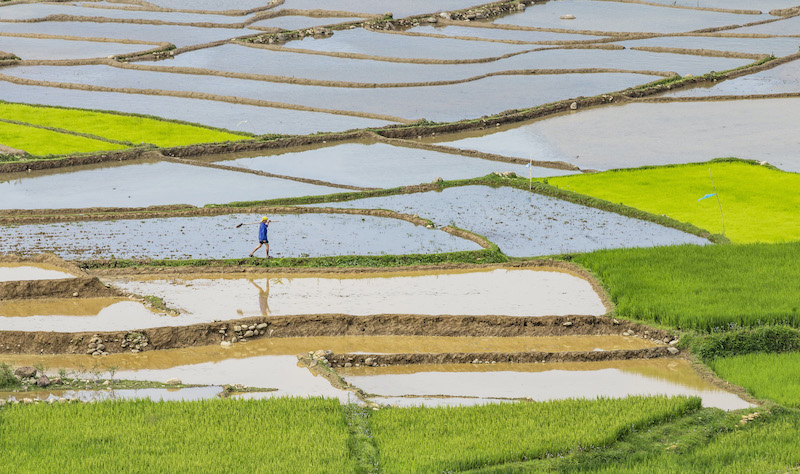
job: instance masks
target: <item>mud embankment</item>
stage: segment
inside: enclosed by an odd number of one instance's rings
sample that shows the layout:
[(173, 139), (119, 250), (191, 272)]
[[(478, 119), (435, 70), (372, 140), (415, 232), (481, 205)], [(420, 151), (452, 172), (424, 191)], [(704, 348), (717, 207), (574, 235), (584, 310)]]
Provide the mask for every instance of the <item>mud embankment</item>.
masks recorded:
[(235, 334), (234, 326), (262, 325), (258, 336), (248, 336), (246, 339), (329, 336), (443, 336), (452, 337), (467, 336), (494, 337), (596, 335), (618, 335), (626, 332), (661, 343), (672, 340), (670, 333), (636, 323), (595, 316), (556, 316), (534, 317), (492, 316), (431, 316), (400, 314), (357, 316), (339, 314), (254, 317), (222, 322), (197, 324), (183, 327), (166, 327), (128, 331), (64, 333), (48, 332), (0, 331), (0, 353), (85, 354), (91, 339), (98, 337), (108, 353), (122, 353), (131, 350), (122, 345), (129, 333), (141, 334), (149, 343), (145, 351), (220, 344), (224, 341), (230, 342)]
[(74, 278), (51, 280), (32, 280), (0, 282), (0, 300), (6, 300), (40, 298), (107, 297), (123, 295), (118, 291), (107, 287), (97, 277), (78, 277)]

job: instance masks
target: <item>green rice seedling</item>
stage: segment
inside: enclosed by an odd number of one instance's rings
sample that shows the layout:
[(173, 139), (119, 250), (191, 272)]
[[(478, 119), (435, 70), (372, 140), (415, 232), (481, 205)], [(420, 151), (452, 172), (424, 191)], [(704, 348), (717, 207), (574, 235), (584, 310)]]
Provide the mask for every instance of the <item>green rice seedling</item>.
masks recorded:
[(188, 402), (115, 401), (84, 404), (44, 404), (7, 406), (0, 408), (0, 472), (248, 472), (351, 472), (355, 470), (348, 448), (349, 436), (344, 414), (337, 400), (316, 398), (306, 399), (281, 398), (270, 400), (240, 400), (222, 399)]
[(700, 400), (696, 398), (676, 397), (630, 397), (625, 399), (565, 400), (544, 402), (492, 404), (482, 406), (460, 407), (384, 409), (373, 413), (370, 421), (381, 468), (387, 472), (436, 472), (472, 469), (484, 466), (541, 457), (561, 455), (574, 450), (588, 449), (612, 443), (633, 428), (660, 422), (700, 408)]
[(781, 404), (792, 407), (800, 407), (800, 352), (778, 354), (756, 353), (726, 358), (715, 359), (709, 363), (713, 370), (721, 377), (748, 390), (755, 397), (761, 399), (769, 399)]
[(800, 331), (786, 326), (764, 326), (751, 329), (745, 329), (720, 332), (699, 336), (695, 335), (689, 336), (691, 349), (705, 361), (709, 361), (719, 357), (728, 357), (758, 352), (777, 353), (795, 351), (800, 351)]
[(697, 329), (705, 331), (725, 330), (742, 326), (752, 327), (772, 323), (789, 324), (800, 327), (800, 264), (800, 242), (781, 244), (758, 244), (707, 246), (703, 247), (689, 245), (640, 249), (605, 250), (573, 256), (572, 260), (590, 269), (604, 284), (617, 306), (616, 312), (622, 316), (685, 329)]
[(0, 122), (0, 144), (25, 151), (32, 155), (39, 156), (96, 151), (114, 150), (128, 148), (124, 145), (101, 141), (85, 137), (52, 131), (23, 125)]
[[(189, 124), (148, 117), (95, 111), (0, 102), (0, 116), (6, 119), (103, 137), (107, 139), (131, 143), (136, 145), (144, 143), (162, 147), (181, 146), (199, 143), (221, 142), (245, 139), (249, 135), (214, 129), (194, 124)], [(90, 151), (115, 149), (106, 147), (80, 151)], [(75, 150), (68, 150), (59, 153), (68, 153)], [(32, 154), (41, 154), (25, 149)]]
[[(800, 205), (800, 195), (794, 191), (800, 187), (800, 175), (749, 162), (720, 160), (707, 163), (616, 170), (600, 173), (548, 178), (549, 184), (568, 190), (631, 206), (658, 215), (664, 214), (679, 221), (690, 223), (715, 233), (721, 233), (724, 216), (725, 234), (733, 243), (800, 241), (800, 221), (797, 210)], [(701, 197), (715, 192), (709, 176), (710, 169), (720, 202), (715, 197), (698, 201)]]

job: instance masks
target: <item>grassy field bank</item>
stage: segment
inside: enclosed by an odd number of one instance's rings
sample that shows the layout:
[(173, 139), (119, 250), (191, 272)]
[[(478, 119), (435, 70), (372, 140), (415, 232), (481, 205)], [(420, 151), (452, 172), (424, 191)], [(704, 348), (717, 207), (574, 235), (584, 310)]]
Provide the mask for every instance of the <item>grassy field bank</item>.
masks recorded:
[(218, 400), (179, 403), (142, 401), (108, 402), (85, 404), (49, 405), (43, 404), (0, 407), (0, 471), (7, 472), (187, 472), (265, 472), (265, 466), (269, 472), (354, 472), (354, 465), (349, 453), (349, 434), (343, 412), (337, 400), (323, 399), (278, 399), (264, 401)]
[[(182, 146), (198, 143), (222, 142), (247, 138), (247, 134), (241, 134), (195, 125), (141, 116), (119, 114), (87, 110), (40, 106), (12, 103), (0, 102), (0, 115), (3, 119), (82, 134), (86, 134), (135, 145), (148, 144), (160, 147)], [(16, 148), (24, 150), (33, 155), (62, 154), (119, 149), (125, 146), (117, 144), (84, 138), (79, 136), (60, 133), (17, 124), (14, 134), (7, 123), (0, 129), (0, 143)], [(44, 132), (51, 133), (50, 140), (37, 146), (38, 138)], [(74, 145), (70, 140), (83, 139)]]
[(567, 257), (588, 268), (604, 283), (617, 307), (617, 315), (685, 329), (712, 330), (743, 326), (757, 326), (769, 323), (789, 324), (800, 327), (800, 260), (800, 242), (783, 244), (764, 244), (697, 246), (690, 245), (652, 248), (607, 250)]
[(462, 407), (384, 409), (374, 413), (370, 419), (381, 468), (388, 472), (436, 472), (461, 470), (501, 463), (562, 454), (575, 450), (597, 447), (613, 443), (632, 428), (656, 423), (700, 409), (700, 400), (696, 398), (631, 397), (624, 399), (575, 400)]
[[(756, 353), (733, 357), (716, 359), (708, 363), (718, 375), (735, 384), (742, 386), (757, 398), (769, 399), (786, 406), (800, 408), (800, 353), (796, 352), (778, 354)], [(798, 435), (800, 438), (800, 425), (798, 425)]]
[(800, 174), (784, 172), (766, 166), (738, 161), (714, 161), (706, 163), (617, 170), (599, 173), (548, 178), (549, 184), (568, 190), (631, 206), (655, 214), (664, 214), (679, 221), (690, 223), (715, 233), (722, 233), (722, 219), (716, 197), (697, 201), (705, 195), (714, 192), (709, 175), (710, 170), (722, 205), (726, 236), (733, 242), (741, 243), (756, 242), (782, 242), (800, 240), (800, 222), (797, 218), (797, 210), (800, 205), (800, 195), (794, 191), (800, 187)]

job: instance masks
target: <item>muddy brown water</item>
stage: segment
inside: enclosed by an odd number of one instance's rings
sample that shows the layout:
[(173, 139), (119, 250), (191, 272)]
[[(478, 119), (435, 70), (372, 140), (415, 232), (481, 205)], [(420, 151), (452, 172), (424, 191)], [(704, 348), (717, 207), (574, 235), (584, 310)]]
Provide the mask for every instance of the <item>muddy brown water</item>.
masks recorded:
[[(207, 204), (338, 193), (341, 189), (244, 173), (185, 165), (176, 163), (148, 160), (144, 161), (121, 163), (107, 163), (62, 169), (4, 175), (0, 176), (0, 208), (12, 209), (77, 208), (104, 207), (142, 207), (180, 203), (201, 206)], [(91, 186), (73, 186), (77, 182), (93, 183)]]
[(0, 282), (28, 280), (43, 280), (56, 279), (73, 278), (75, 275), (63, 271), (63, 269), (54, 265), (42, 263), (0, 263)]
[[(326, 113), (262, 106), (237, 104), (212, 100), (152, 95), (130, 94), (119, 92), (102, 92), (2, 83), (4, 101), (34, 103), (47, 105), (84, 108), (91, 103), (93, 109), (152, 115), (226, 129), (260, 134), (271, 133), (294, 134), (306, 134), (324, 131), (339, 131), (370, 127), (381, 127), (393, 123), (387, 121)], [(177, 77), (169, 77), (169, 84)]]
[[(578, 113), (568, 113), (506, 127), (498, 127), (497, 131), (464, 133), (448, 136), (439, 144), (508, 156), (524, 158), (531, 154), (541, 160), (566, 161), (585, 169), (606, 169), (707, 161), (714, 158), (731, 156), (768, 162), (787, 171), (800, 171), (800, 163), (796, 151), (800, 145), (800, 136), (795, 131), (794, 124), (800, 123), (800, 98), (777, 98), (776, 99), (662, 103), (632, 103), (585, 110)], [(610, 123), (625, 131), (625, 140), (621, 140), (607, 128)]]
[[(668, 33), (687, 32), (707, 28), (741, 24), (773, 18), (767, 14), (757, 15), (748, 15), (669, 8), (631, 3), (611, 2), (600, 2), (588, 0), (566, 0), (557, 2), (547, 2), (529, 7), (524, 13), (506, 16), (495, 20), (495, 24), (531, 27), (612, 32), (639, 32)], [(564, 15), (573, 15), (575, 19), (569, 20), (560, 19)]]
[(23, 331), (53, 331), (64, 332), (128, 330), (151, 327), (171, 326), (178, 319), (167, 314), (150, 310), (138, 302), (120, 298), (98, 297), (100, 298), (46, 299), (33, 299), (0, 302), (0, 330)]
[[(526, 398), (538, 401), (571, 398), (623, 397), (631, 395), (684, 395), (701, 397), (705, 406), (731, 410), (753, 406), (735, 395), (717, 388), (694, 372), (689, 362), (681, 359), (655, 359), (605, 362), (555, 364), (497, 364), (422, 366), (403, 366), (338, 369), (347, 381), (366, 392), (388, 397), (441, 395), (447, 397), (496, 398), (505, 399)], [(381, 403), (381, 398), (375, 397), (374, 401)]]
[(496, 269), (485, 271), (455, 271), (372, 274), (346, 276), (342, 275), (319, 276), (315, 275), (277, 274), (204, 278), (196, 277), (181, 279), (135, 279), (113, 281), (118, 288), (137, 294), (158, 295), (169, 307), (181, 309), (185, 313), (171, 325), (183, 325), (237, 317), (337, 313), (355, 315), (368, 315), (381, 313), (533, 316), (580, 314), (601, 315), (606, 312), (601, 299), (586, 280), (561, 271)]

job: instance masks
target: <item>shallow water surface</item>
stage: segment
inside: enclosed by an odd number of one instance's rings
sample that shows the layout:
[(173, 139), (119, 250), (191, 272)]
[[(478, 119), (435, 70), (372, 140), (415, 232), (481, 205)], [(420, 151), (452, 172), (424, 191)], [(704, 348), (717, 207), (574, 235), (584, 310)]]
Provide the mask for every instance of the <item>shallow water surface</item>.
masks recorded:
[(337, 369), (347, 381), (369, 393), (392, 397), (407, 395), (484, 398), (526, 398), (538, 401), (572, 398), (595, 398), (600, 397), (621, 398), (631, 395), (681, 395), (702, 397), (704, 406), (721, 408), (727, 410), (746, 408), (752, 405), (733, 394), (720, 389), (706, 381), (693, 371), (689, 362), (679, 359), (653, 359), (604, 362), (525, 364), (468, 364), (422, 365)]
[[(340, 192), (340, 188), (335, 188), (249, 174), (166, 162), (145, 161), (137, 163), (114, 163), (0, 176), (0, 207), (10, 209), (81, 208), (98, 207), (142, 207), (180, 203), (198, 206), (231, 202), (330, 194)], [(75, 186), (74, 183), (91, 183), (86, 186)]]
[[(207, 217), (160, 218), (136, 220), (95, 221), (49, 224), (33, 224), (2, 228), (3, 238), (0, 242), (0, 253), (15, 252), (26, 254), (53, 252), (65, 259), (122, 258), (220, 258), (246, 258), (258, 243), (258, 226), (251, 225), (235, 228), (239, 223), (259, 223), (262, 215), (248, 214), (231, 214)], [(274, 257), (309, 257), (340, 255), (367, 255), (433, 253), (481, 249), (476, 243), (456, 237), (439, 230), (422, 227), (399, 219), (345, 214), (286, 214), (275, 217), (269, 231), (270, 255)], [(263, 246), (257, 256), (264, 258), (267, 252)]]
[(800, 136), (796, 132), (795, 124), (800, 122), (800, 98), (676, 103), (636, 103), (595, 108), (505, 127), (494, 133), (476, 132), (450, 136), (440, 143), (444, 145), (522, 158), (533, 155), (534, 159), (567, 161), (584, 169), (607, 169), (706, 161), (718, 157), (734, 157), (766, 161), (787, 171), (800, 171), (800, 160), (796, 152), (800, 145)]
[(465, 186), (423, 193), (363, 199), (328, 205), (340, 207), (391, 209), (399, 212), (420, 214), (440, 225), (453, 225), (482, 235), (498, 245), (506, 254), (517, 257), (591, 251), (605, 248), (638, 247), (692, 243), (701, 245), (707, 243), (705, 239), (655, 224), (529, 192), (509, 187), (491, 188), (484, 186)]
[(0, 282), (30, 280), (45, 280), (73, 278), (72, 274), (65, 272), (60, 268), (52, 265), (35, 263), (0, 263)]
[(317, 0), (286, 0), (280, 8), (309, 10), (323, 8), (327, 10), (377, 14), (382, 15), (391, 11), (395, 19), (415, 15), (462, 9), (481, 4), (481, 0), (405, 0), (401, 1), (393, 0), (331, 0), (321, 3)]
[(89, 402), (109, 400), (122, 400), (145, 399), (156, 401), (191, 401), (215, 398), (224, 390), (218, 386), (208, 386), (210, 387), (162, 388), (123, 389), (91, 390), (73, 390), (67, 389), (38, 390), (26, 392), (0, 392), (0, 399), (20, 401), (25, 398), (42, 401), (63, 399), (85, 401)]
[(0, 43), (3, 51), (11, 53), (24, 60), (42, 60), (100, 58), (104, 58), (111, 55), (117, 55), (153, 49), (156, 45), (142, 44), (132, 44), (101, 42), (77, 41), (62, 39), (47, 39), (0, 36)]
[[(800, 44), (800, 38), (783, 38), (779, 37), (771, 38), (725, 37), (701, 36), (673, 36), (644, 39), (633, 41), (626, 41), (618, 43), (628, 48), (639, 47), (664, 47), (690, 49), (704, 49), (755, 54), (764, 54), (769, 55), (773, 54), (778, 57), (796, 53)], [(707, 71), (715, 70), (716, 71), (725, 70), (728, 68), (720, 68), (716, 65), (710, 63)], [(711, 60), (711, 57), (702, 57), (703, 60)], [(749, 62), (755, 60), (745, 60)]]
[[(679, 90), (665, 94), (665, 96), (678, 97), (697, 97), (739, 95), (796, 93), (800, 91), (800, 61), (796, 60), (764, 71), (735, 78), (711, 85)], [(796, 38), (796, 44), (800, 44), (800, 38)]]
[(118, 280), (113, 283), (125, 291), (139, 294), (158, 295), (170, 307), (183, 310), (179, 325), (240, 317), (312, 314), (335, 314), (366, 315), (379, 314), (482, 315), (535, 316), (580, 314), (603, 315), (605, 309), (599, 297), (588, 282), (578, 277), (559, 271), (497, 269), (489, 271), (456, 271), (371, 274), (349, 276), (331, 275), (321, 276), (284, 274), (243, 277), (209, 278)]
[(310, 16), (288, 15), (283, 15), (255, 22), (250, 25), (252, 27), (260, 27), (281, 28), (287, 30), (294, 30), (319, 26), (331, 25), (358, 21), (362, 18), (354, 17), (322, 17)]
[(140, 303), (119, 298), (91, 298), (79, 299), (44, 299), (20, 300), (9, 302), (0, 302), (0, 330), (17, 331), (45, 331), (68, 332), (129, 330), (175, 325), (179, 318), (151, 311)]

